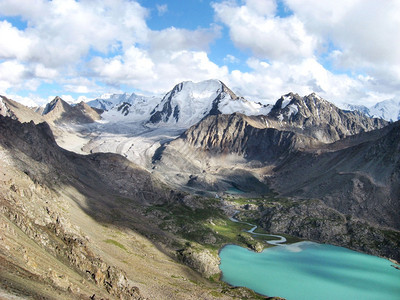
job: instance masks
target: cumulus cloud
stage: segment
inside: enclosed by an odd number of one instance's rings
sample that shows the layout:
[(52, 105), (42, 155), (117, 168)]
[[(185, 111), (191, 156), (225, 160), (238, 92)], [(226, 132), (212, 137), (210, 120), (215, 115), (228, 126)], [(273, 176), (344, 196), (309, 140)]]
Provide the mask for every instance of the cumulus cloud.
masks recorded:
[[(34, 91), (37, 87), (34, 83), (42, 81), (56, 82), (67, 91), (77, 93), (89, 93), (100, 87), (92, 83), (97, 80), (117, 89), (123, 83), (145, 91), (152, 91), (156, 86), (165, 91), (180, 80), (200, 80), (219, 77), (228, 72), (226, 68), (217, 66), (208, 59), (207, 51), (210, 43), (220, 36), (220, 27), (214, 26), (192, 30), (172, 27), (156, 31), (150, 30), (147, 25), (148, 10), (135, 1), (122, 0), (108, 1), (80, 1), (68, 0), (38, 1), (34, 8), (26, 9), (32, 6), (28, 0), (5, 0), (0, 2), (0, 16), (16, 16), (26, 21), (27, 27), (19, 30), (6, 21), (0, 22), (0, 34), (8, 42), (0, 44), (0, 59), (5, 59), (7, 63), (0, 65), (1, 70), (10, 75), (1, 77), (0, 88), (3, 94), (9, 89), (29, 88)], [(160, 13), (164, 13), (169, 9), (165, 4), (156, 7)], [(91, 78), (83, 81), (84, 77)]]
[(318, 42), (316, 37), (307, 33), (305, 29), (302, 21), (295, 16), (291, 16), (287, 18), (282, 18), (275, 16), (276, 10), (275, 1), (262, 1), (248, 0), (242, 5), (237, 4), (236, 2), (228, 1), (213, 4), (217, 19), (228, 27), (231, 39), (239, 48), (250, 49), (255, 56), (263, 59), (283, 61), (289, 62), (312, 56)]
[(217, 20), (227, 26), (231, 38), (237, 47), (251, 50), (253, 57), (248, 60), (248, 65), (252, 68), (250, 72), (231, 71), (231, 82), (239, 87), (244, 94), (261, 95), (268, 97), (287, 91), (306, 93), (313, 91), (320, 93), (328, 99), (339, 103), (344, 101), (365, 104), (399, 95), (400, 85), (400, 41), (397, 37), (400, 26), (400, 2), (396, 1), (383, 2), (374, 0), (339, 0), (334, 2), (314, 0), (284, 0), (282, 3), (291, 14), (284, 16), (280, 16), (275, 0), (262, 1), (249, 0), (245, 1), (224, 1), (212, 4)]
[(242, 72), (238, 70), (233, 70), (229, 77), (229, 84), (247, 98), (255, 100), (260, 100), (266, 103), (274, 103), (279, 96), (290, 92), (294, 92), (302, 95), (306, 95), (315, 92), (322, 97), (331, 101), (337, 105), (342, 106), (347, 103), (354, 103), (371, 106), (377, 102), (392, 98), (393, 94), (385, 92), (380, 92), (373, 89), (374, 81), (372, 77), (359, 75), (354, 78), (346, 74), (334, 74), (328, 70), (316, 60), (312, 58), (306, 59), (298, 63), (289, 65), (281, 62), (268, 63), (264, 61), (253, 58), (246, 61), (251, 70), (247, 72)]
[[(0, 54), (7, 53), (5, 47), (12, 47), (11, 52), (20, 59), (26, 61), (33, 61), (41, 63), (46, 67), (62, 67), (79, 62), (82, 57), (88, 54), (91, 49), (104, 53), (108, 52), (121, 44), (125, 47), (137, 42), (146, 41), (148, 29), (144, 18), (148, 12), (136, 2), (122, 1), (84, 1), (78, 2), (71, 0), (38, 1), (38, 6), (31, 13), (26, 7), (32, 7), (32, 3), (25, 3), (21, 1), (2, 1), (0, 8), (1, 14), (7, 16), (21, 16), (28, 21), (28, 27), (23, 32), (3, 23), (0, 27), (0, 32), (10, 38), (10, 45), (1, 45)], [(18, 51), (17, 47), (23, 43), (23, 50)]]
[(233, 55), (229, 54), (227, 54), (224, 58), (224, 62), (227, 63), (233, 64), (238, 63), (241, 61)]
[(210, 43), (218, 37), (220, 36), (220, 27), (216, 26), (208, 29), (201, 29), (193, 30), (181, 29), (173, 27), (167, 28), (163, 30), (157, 31), (153, 31), (149, 33), (149, 43), (152, 51), (154, 52), (161, 51), (159, 52), (169, 51), (192, 50), (203, 50), (207, 49)]

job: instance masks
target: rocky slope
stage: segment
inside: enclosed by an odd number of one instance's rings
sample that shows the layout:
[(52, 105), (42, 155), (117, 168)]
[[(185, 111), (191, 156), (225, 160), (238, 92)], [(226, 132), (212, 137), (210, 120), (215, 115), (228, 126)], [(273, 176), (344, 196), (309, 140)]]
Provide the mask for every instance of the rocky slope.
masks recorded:
[[(358, 113), (342, 111), (326, 101), (313, 95), (302, 98), (292, 94), (280, 98), (268, 115), (250, 117), (239, 114), (209, 116), (190, 128), (177, 139), (163, 145), (153, 158), (154, 172), (164, 177), (166, 181), (191, 191), (224, 193), (233, 187), (242, 192), (268, 193), (268, 188), (259, 188), (264, 184), (274, 189), (279, 195), (291, 199), (293, 204), (300, 199), (321, 199), (318, 205), (300, 205), (300, 209), (286, 211), (286, 207), (266, 209), (261, 222), (266, 229), (277, 233), (281, 232), (321, 242), (332, 243), (371, 253), (398, 258), (399, 253), (395, 250), (399, 245), (399, 215), (400, 207), (399, 160), (400, 140), (398, 123), (387, 126), (385, 121), (366, 117)], [(334, 220), (330, 222), (331, 214)]]
[(10, 117), (21, 122), (28, 122), (32, 121), (36, 124), (44, 121), (44, 118), (40, 114), (29, 108), (17, 102), (7, 98), (3, 96), (0, 96), (0, 115)]
[(348, 141), (344, 140), (339, 142), (328, 149), (312, 153), (297, 153), (277, 167), (274, 171), (274, 178), (270, 179), (274, 187), (284, 195), (312, 198), (320, 198), (327, 204), (345, 214), (350, 214), (377, 224), (400, 229), (399, 216), (400, 207), (399, 194), (400, 146), (399, 123), (397, 122), (381, 130), (353, 137)]

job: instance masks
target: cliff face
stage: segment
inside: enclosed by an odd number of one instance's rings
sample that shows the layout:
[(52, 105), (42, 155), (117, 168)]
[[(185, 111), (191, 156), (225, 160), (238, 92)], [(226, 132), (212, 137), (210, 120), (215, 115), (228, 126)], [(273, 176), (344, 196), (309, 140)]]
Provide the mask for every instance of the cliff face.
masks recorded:
[(195, 148), (203, 150), (217, 155), (234, 153), (244, 157), (248, 160), (258, 160), (264, 162), (273, 162), (297, 149), (314, 144), (318, 144), (316, 140), (303, 135), (288, 131), (281, 131), (274, 128), (266, 128), (261, 117), (249, 117), (239, 114), (234, 114), (230, 115), (221, 115), (211, 116), (187, 130), (181, 138)]
[(35, 126), (32, 122), (23, 124), (8, 118), (0, 117), (0, 155), (2, 162), (0, 193), (1, 209), (1, 241), (0, 252), (2, 271), (0, 276), (1, 286), (6, 289), (14, 288), (16, 293), (56, 299), (81, 298), (87, 298), (95, 294), (100, 297), (109, 297), (125, 299), (142, 299), (139, 289), (130, 283), (122, 270), (105, 261), (90, 243), (89, 239), (73, 221), (71, 206), (80, 203), (85, 197), (73, 187), (79, 188), (79, 169), (74, 167), (73, 160), (81, 157), (64, 151), (55, 144), (54, 138), (48, 125), (44, 123)]

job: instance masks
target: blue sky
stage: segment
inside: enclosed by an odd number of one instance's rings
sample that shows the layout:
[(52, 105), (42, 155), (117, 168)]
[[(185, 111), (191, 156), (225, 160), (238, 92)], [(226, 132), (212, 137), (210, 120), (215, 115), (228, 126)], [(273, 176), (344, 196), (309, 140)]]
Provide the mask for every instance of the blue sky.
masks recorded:
[(315, 92), (324, 98), (337, 104), (350, 103), (370, 106), (379, 101), (400, 97), (400, 1), (344, 0), (331, 1), (309, 0), (177, 0), (173, 1), (143, 0), (52, 0), (0, 0), (0, 93), (25, 104), (44, 104), (58, 94), (67, 100), (90, 99), (105, 93), (135, 92), (145, 94), (164, 94), (176, 84), (185, 80), (199, 81), (214, 78), (224, 81), (232, 90), (250, 99), (270, 103), (289, 91), (304, 95)]

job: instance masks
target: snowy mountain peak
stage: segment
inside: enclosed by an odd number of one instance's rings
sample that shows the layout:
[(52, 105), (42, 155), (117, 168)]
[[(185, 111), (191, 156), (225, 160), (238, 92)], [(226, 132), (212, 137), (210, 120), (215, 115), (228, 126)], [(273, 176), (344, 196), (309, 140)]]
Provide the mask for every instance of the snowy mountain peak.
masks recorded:
[(151, 113), (149, 124), (157, 124), (161, 123), (172, 124), (175, 126), (187, 128), (195, 124), (207, 115), (228, 114), (239, 112), (249, 115), (262, 114), (269, 112), (270, 108), (259, 103), (251, 102), (239, 97), (232, 92), (225, 84), (218, 80), (208, 80), (196, 83), (188, 81), (177, 84), (171, 91), (166, 94), (162, 100), (154, 109)]
[(389, 99), (391, 100), (386, 100), (378, 103), (369, 109), (369, 115), (372, 117), (378, 117), (392, 122), (396, 121), (400, 119), (400, 100), (398, 99)]

